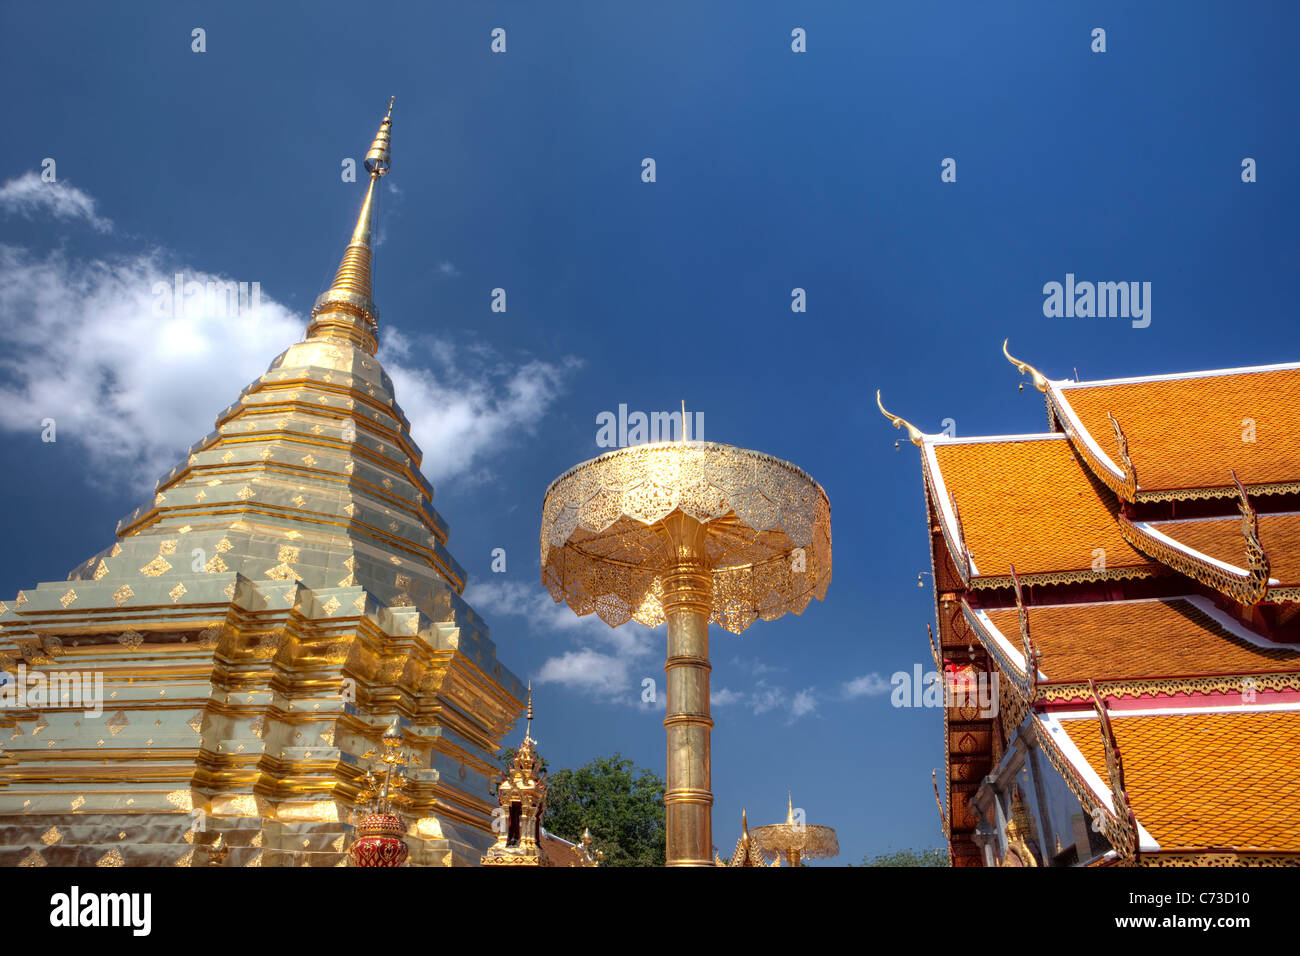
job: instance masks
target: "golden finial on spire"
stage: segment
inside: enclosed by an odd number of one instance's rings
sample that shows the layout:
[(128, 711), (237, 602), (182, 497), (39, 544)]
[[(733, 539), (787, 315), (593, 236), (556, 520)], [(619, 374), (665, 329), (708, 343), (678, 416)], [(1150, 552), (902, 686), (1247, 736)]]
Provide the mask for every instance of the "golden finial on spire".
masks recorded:
[(531, 680), (529, 680), (528, 685), (526, 716), (527, 723), (526, 728), (526, 738), (531, 738), (531, 722), (534, 718), (533, 701), (531, 686)]
[(363, 163), (370, 179), (363, 205), (344, 255), (330, 288), (317, 299), (312, 311), (313, 320), (308, 329), (308, 338), (323, 336), (343, 338), (373, 354), (378, 350), (376, 337), (378, 312), (374, 304), (371, 274), (372, 257), (371, 238), (375, 194), (378, 181), (389, 172), (391, 164), (391, 113), (395, 97), (391, 97), (388, 109)]
[[(904, 428), (908, 431), (909, 440), (918, 447), (922, 446), (925, 436), (922, 432), (913, 425), (900, 417), (888, 412), (882, 404), (881, 393), (878, 388), (877, 393), (877, 404), (882, 414), (893, 423), (895, 428)], [(898, 447), (897, 441), (894, 447)]]
[(364, 160), (364, 167), (371, 175), (373, 179), (386, 175), (390, 167), (390, 144), (391, 116), (395, 95), (390, 100), (388, 111)]
[(794, 825), (795, 821), (793, 812), (791, 792), (788, 789), (788, 810), (786, 823), (789, 825)]
[[(1027, 374), (1031, 375), (1034, 386), (1041, 392), (1047, 392), (1049, 381), (1043, 374), (1033, 367), (1011, 355), (1008, 350), (1009, 339), (1004, 339), (1003, 352), (1008, 361), (1018, 369), (1022, 375)], [(1020, 390), (1023, 390), (1023, 381), (1020, 385)]]

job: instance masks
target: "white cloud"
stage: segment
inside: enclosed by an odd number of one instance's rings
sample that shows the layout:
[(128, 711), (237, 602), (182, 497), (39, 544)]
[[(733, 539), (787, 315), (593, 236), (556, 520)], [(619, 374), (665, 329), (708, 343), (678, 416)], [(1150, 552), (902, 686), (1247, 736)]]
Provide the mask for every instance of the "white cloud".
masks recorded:
[(36, 171), (30, 171), (6, 182), (0, 188), (0, 210), (36, 220), (46, 217), (63, 220), (84, 220), (99, 232), (108, 233), (112, 228), (112, 222), (95, 214), (96, 201), (86, 193), (64, 182), (45, 182)]
[(750, 694), (748, 703), (755, 715), (760, 715), (783, 705), (787, 696), (783, 689), (771, 686), (764, 680), (760, 679), (756, 684), (754, 689)]
[(810, 687), (797, 692), (791, 702), (789, 720), (792, 722), (804, 716), (815, 713), (817, 705), (814, 688)]
[(816, 713), (818, 703), (814, 686), (806, 688), (791, 696), (785, 688), (771, 685), (764, 679), (759, 679), (750, 692), (738, 691), (725, 687), (711, 691), (711, 704), (715, 707), (741, 706), (747, 708), (756, 716), (775, 711), (786, 711), (787, 723), (792, 723), (801, 718)]
[(613, 629), (595, 615), (576, 616), (565, 604), (556, 604), (542, 585), (488, 578), (470, 583), (464, 594), (465, 600), (492, 625), (497, 616), (522, 617), (532, 632), (566, 635), (582, 646), (547, 659), (534, 679), (538, 683), (556, 683), (600, 701), (642, 706), (643, 679), (648, 675), (656, 681), (656, 706), (662, 706), (666, 694), (655, 659), (655, 650), (660, 639), (654, 631), (632, 621)]
[(112, 261), (77, 262), (57, 253), (39, 260), (20, 249), (0, 245), (0, 333), (8, 346), (0, 355), (0, 429), (37, 433), (43, 418), (55, 419), (57, 440), (79, 442), (104, 480), (146, 486), (178, 461), (185, 448), (211, 430), (216, 413), (234, 400), (242, 388), (264, 371), (273, 357), (302, 336), (304, 321), (263, 295), (257, 317), (228, 316), (205, 303), (193, 305), (178, 317), (155, 316), (155, 283), (172, 287), (174, 273), (183, 272), (187, 281), (209, 282), (222, 277), (162, 262), (159, 253), (125, 256)]
[(438, 263), (436, 269), (436, 274), (441, 278), (446, 278), (448, 279), (460, 277), (461, 273), (454, 263), (445, 260)]
[[(0, 355), (0, 429), (38, 434), (45, 418), (55, 419), (57, 439), (77, 442), (87, 451), (91, 467), (103, 477), (141, 491), (178, 461), (185, 448), (212, 429), (214, 418), (287, 347), (302, 339), (307, 320), (262, 292), (256, 316), (245, 315), (205, 296), (192, 296), (179, 311), (171, 308), (170, 290), (177, 272), (188, 282), (226, 282), (227, 277), (188, 267), (159, 251), (83, 261), (58, 252), (39, 259), (22, 248), (0, 245), (0, 330), (7, 347)], [(393, 329), (381, 331), (385, 368), (394, 382), (397, 401), (412, 422), (412, 437), (425, 453), (424, 470), (432, 482), (471, 475), (482, 481), (491, 477), (484, 464), (488, 454), (530, 432), (548, 411), (577, 362), (487, 360), (480, 349), (458, 351), (448, 343), (425, 351)], [(0, 194), (19, 195), (12, 181)]]
[[(412, 435), (425, 454), (424, 470), (432, 482), (468, 471), (470, 464), (486, 461), (488, 454), (522, 435), (532, 434), (548, 412), (574, 370), (582, 363), (569, 357), (556, 364), (535, 359), (516, 365), (478, 347), (458, 348), (452, 341), (430, 338), (413, 341), (392, 327), (381, 333), (380, 359), (393, 381), (397, 401), (410, 419)], [(484, 466), (475, 477), (482, 481), (493, 474)]]
[(538, 684), (556, 683), (574, 690), (585, 692), (594, 697), (610, 701), (622, 700), (629, 703), (639, 700), (639, 683), (634, 683), (629, 660), (614, 655), (601, 653), (590, 648), (584, 648), (551, 658), (544, 663), (536, 678)]
[(866, 696), (874, 696), (889, 693), (892, 685), (888, 680), (878, 673), (872, 672), (856, 678), (843, 684), (842, 692), (844, 696), (849, 699)]

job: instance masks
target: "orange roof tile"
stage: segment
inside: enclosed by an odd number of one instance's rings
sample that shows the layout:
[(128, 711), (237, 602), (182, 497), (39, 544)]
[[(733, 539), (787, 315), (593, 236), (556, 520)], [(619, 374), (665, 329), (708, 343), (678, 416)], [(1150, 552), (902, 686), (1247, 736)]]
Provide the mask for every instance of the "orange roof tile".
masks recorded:
[[(1150, 522), (1151, 527), (1192, 549), (1243, 570), (1247, 567), (1241, 517)], [(1272, 515), (1259, 515), (1258, 520), (1260, 542), (1269, 560), (1271, 576), (1282, 582), (1281, 586), (1295, 586), (1300, 584), (1300, 514), (1287, 513)]]
[[(980, 576), (1006, 576), (1012, 563), (1021, 576), (1048, 572), (1091, 569), (1102, 548), (1107, 569), (1136, 568), (1156, 569), (1160, 567), (1136, 551), (1121, 536), (1114, 517), (1118, 504), (1115, 495), (1096, 480), (1074, 454), (1068, 441), (1051, 435), (1019, 439), (936, 442), (930, 445), (945, 488), (956, 501), (967, 546)], [(936, 502), (936, 507), (945, 508), (946, 502)]]
[[(1186, 599), (1172, 599), (1029, 607), (1028, 613), (1031, 638), (1041, 654), (1039, 669), (1051, 682), (1081, 682), (1089, 680), (1119, 680), (1175, 676), (1245, 674), (1300, 669), (1300, 649), (1293, 646), (1259, 647), (1232, 633), (1224, 625)], [(1017, 650), (1021, 647), (1017, 611), (1012, 608), (986, 611), (991, 622)]]
[[(1206, 713), (1127, 716), (1111, 711), (1111, 721), (1123, 761), (1128, 797), (1137, 819), (1165, 850), (1218, 846), (1300, 852), (1300, 712), (1242, 713)], [(1099, 723), (1096, 717), (1062, 720), (1062, 725), (1095, 772), (1107, 781)]]
[[(1121, 467), (1115, 439), (1107, 413), (1114, 414), (1125, 434), (1141, 492), (1231, 486), (1231, 468), (1246, 487), (1300, 481), (1300, 432), (1295, 426), (1300, 416), (1300, 367), (1169, 379), (1098, 384), (1053, 382), (1079, 422), (1116, 466)], [(1254, 423), (1254, 441), (1242, 440), (1247, 418)]]

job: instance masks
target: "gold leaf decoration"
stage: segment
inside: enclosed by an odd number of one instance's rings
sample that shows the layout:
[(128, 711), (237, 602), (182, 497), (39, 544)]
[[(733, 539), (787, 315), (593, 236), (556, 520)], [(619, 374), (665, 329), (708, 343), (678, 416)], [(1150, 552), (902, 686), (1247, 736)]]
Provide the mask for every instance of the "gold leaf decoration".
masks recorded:
[(65, 608), (77, 600), (77, 595), (74, 589), (69, 589), (60, 599), (61, 605)]
[(151, 577), (157, 577), (171, 569), (172, 565), (159, 555), (147, 564), (143, 566), (139, 569), (142, 574)]
[(124, 711), (119, 710), (106, 721), (106, 725), (114, 737), (130, 724)]
[(266, 577), (275, 580), (297, 580), (297, 574), (295, 570), (284, 562), (269, 569), (266, 573)]
[(109, 573), (109, 569), (104, 558), (99, 561), (93, 576), (93, 580), (100, 580)]

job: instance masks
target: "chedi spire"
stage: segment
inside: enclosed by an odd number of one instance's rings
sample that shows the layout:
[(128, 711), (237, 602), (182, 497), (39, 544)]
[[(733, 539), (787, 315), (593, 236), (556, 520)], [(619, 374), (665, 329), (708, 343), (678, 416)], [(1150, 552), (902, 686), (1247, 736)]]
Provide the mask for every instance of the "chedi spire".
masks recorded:
[(364, 166), (370, 177), (366, 195), (350, 240), (330, 288), (318, 297), (312, 310), (312, 321), (308, 329), (308, 338), (342, 337), (373, 355), (377, 349), (377, 330), (378, 312), (372, 299), (371, 265), (372, 259), (371, 236), (375, 195), (377, 183), (390, 169), (391, 114), (394, 98), (390, 98), (388, 111), (364, 160)]

